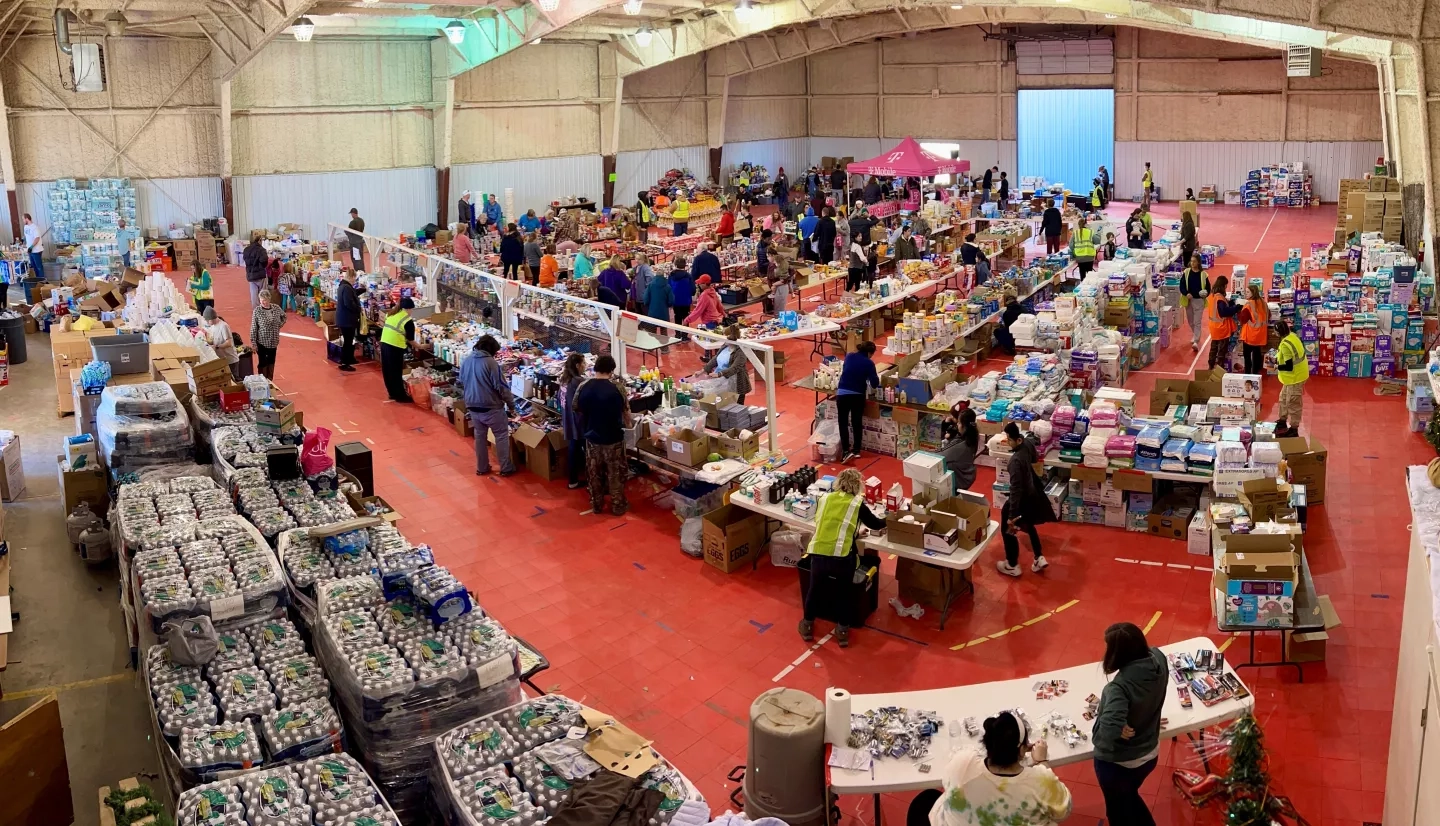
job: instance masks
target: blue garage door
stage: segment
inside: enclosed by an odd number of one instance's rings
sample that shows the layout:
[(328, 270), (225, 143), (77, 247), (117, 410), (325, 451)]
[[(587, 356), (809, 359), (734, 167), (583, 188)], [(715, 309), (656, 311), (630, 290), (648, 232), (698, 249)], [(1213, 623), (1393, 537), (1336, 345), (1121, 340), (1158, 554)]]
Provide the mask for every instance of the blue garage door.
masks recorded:
[(1049, 183), (1062, 183), (1073, 192), (1089, 192), (1100, 165), (1105, 165), (1114, 179), (1114, 89), (1046, 89), (1019, 91), (1017, 104), (1018, 174), (1022, 177), (1041, 176)]

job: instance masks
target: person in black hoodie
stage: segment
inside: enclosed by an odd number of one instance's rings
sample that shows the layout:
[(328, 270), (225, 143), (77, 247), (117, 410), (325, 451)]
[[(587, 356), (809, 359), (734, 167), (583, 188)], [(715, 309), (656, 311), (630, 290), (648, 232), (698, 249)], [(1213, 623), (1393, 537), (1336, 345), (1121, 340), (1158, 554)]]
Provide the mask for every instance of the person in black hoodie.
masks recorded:
[[(1037, 574), (1048, 566), (1048, 561), (1044, 558), (1040, 539), (1035, 526), (1055, 520), (1053, 508), (1032, 466), (1040, 460), (1033, 434), (1022, 434), (1015, 422), (1011, 422), (1003, 429), (1006, 440), (1012, 452), (1007, 466), (1009, 478), (1009, 493), (1001, 512), (1001, 531), (1006, 558), (997, 563), (997, 569), (1003, 574), (1014, 577), (1020, 577), (1018, 530), (1023, 531), (1028, 535), (1035, 558), (1030, 569)], [(1128, 823), (1128, 821), (1113, 821), (1117, 823)]]
[(1057, 253), (1061, 250), (1061, 237), (1063, 233), (1063, 219), (1061, 211), (1052, 201), (1044, 211), (1042, 217), (1042, 227), (1046, 242), (1047, 255)]
[(1110, 625), (1104, 633), (1105, 652), (1101, 667), (1107, 676), (1114, 675), (1102, 690), (1092, 732), (1095, 774), (1106, 805), (1106, 823), (1140, 826), (1154, 826), (1155, 821), (1138, 790), (1157, 765), (1162, 714), (1169, 683), (1169, 668), (1166, 656), (1160, 649), (1150, 647), (1142, 631), (1132, 623), (1123, 622)]
[(500, 241), (500, 257), (503, 268), (503, 275), (508, 278), (517, 280), (521, 278), (521, 268), (525, 261), (524, 242), (515, 223), (510, 223)]
[(824, 206), (821, 211), (821, 216), (814, 229), (814, 241), (819, 262), (828, 265), (834, 260), (836, 247), (837, 228), (833, 208), (829, 206)]

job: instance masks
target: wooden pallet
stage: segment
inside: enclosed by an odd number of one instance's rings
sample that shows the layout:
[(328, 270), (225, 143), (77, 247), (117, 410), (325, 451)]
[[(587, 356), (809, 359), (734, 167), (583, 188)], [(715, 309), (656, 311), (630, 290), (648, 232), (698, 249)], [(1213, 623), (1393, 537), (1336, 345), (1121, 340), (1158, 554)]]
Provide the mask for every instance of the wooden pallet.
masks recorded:
[[(106, 801), (111, 792), (111, 787), (103, 786), (98, 789), (99, 811), (99, 826), (116, 826), (117, 822), (114, 812)], [(120, 791), (130, 791), (139, 787), (140, 783), (136, 778), (132, 777), (120, 781), (117, 785)], [(133, 798), (126, 803), (126, 808), (136, 808), (146, 805), (151, 798), (142, 796)], [(158, 823), (157, 819), (152, 815), (133, 822), (132, 826), (153, 826)]]

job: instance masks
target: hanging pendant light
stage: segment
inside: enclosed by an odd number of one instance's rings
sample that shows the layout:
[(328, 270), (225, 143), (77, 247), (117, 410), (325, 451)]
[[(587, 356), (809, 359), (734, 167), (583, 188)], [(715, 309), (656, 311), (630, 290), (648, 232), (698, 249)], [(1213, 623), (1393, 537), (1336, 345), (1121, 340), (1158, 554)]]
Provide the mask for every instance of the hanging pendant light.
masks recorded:
[(464, 42), (465, 35), (465, 30), (464, 25), (459, 19), (453, 19), (444, 26), (444, 31), (450, 43), (458, 45)]
[(539, 6), (542, 11), (549, 12), (553, 12), (557, 10), (560, 4), (560, 0), (538, 0)]
[(311, 19), (305, 16), (300, 16), (292, 25), (292, 31), (295, 39), (300, 42), (308, 42), (312, 39), (315, 29), (315, 24)]
[(640, 47), (644, 48), (649, 46), (653, 37), (653, 33), (648, 25), (636, 32), (635, 37), (636, 42)]
[(631, 16), (639, 15), (642, 9), (643, 0), (626, 0), (623, 6), (624, 13)]
[(738, 0), (734, 7), (733, 12), (738, 19), (747, 19), (754, 10), (752, 0)]

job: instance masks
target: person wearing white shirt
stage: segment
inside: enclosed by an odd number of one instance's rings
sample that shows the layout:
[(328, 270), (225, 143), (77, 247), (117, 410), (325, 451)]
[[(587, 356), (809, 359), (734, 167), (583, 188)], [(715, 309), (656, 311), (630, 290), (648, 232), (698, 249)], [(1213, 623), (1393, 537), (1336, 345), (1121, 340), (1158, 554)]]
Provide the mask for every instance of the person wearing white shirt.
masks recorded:
[(241, 378), (239, 374), (239, 357), (234, 342), (233, 333), (227, 322), (218, 316), (213, 307), (206, 307), (202, 315), (205, 325), (206, 340), (215, 351), (217, 356), (225, 360), (229, 366), (233, 378), (238, 382)]
[[(912, 800), (907, 823), (922, 826), (981, 826), (1001, 823), (1016, 826), (1046, 826), (1064, 821), (1071, 815), (1072, 799), (1069, 790), (1044, 763), (1048, 756), (1047, 745), (1043, 739), (1030, 746), (1028, 725), (1011, 712), (1003, 711), (984, 721), (983, 749), (962, 749), (951, 760), (942, 777), (943, 791), (923, 791)], [(1027, 752), (1033, 757), (1033, 765), (1027, 766), (1022, 762)]]
[(45, 280), (42, 257), (44, 247), (40, 237), (40, 233), (30, 214), (26, 212), (23, 217), (24, 224), (23, 233), (25, 244), (28, 251), (32, 278)]

